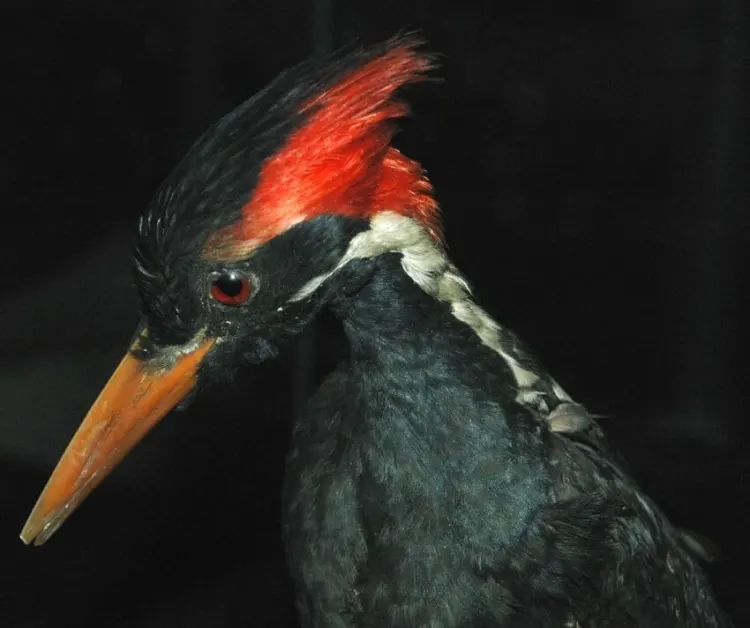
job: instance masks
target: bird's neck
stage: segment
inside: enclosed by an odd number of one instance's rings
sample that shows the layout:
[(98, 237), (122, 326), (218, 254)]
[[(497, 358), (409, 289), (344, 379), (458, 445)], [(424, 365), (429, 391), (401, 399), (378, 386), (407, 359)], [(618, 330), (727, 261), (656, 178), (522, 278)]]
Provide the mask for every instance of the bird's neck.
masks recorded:
[(381, 256), (375, 263), (375, 269), (369, 281), (342, 306), (334, 309), (341, 319), (351, 347), (351, 366), (371, 369), (383, 369), (398, 375), (399, 370), (412, 368), (417, 364), (431, 364), (436, 368), (468, 359), (485, 361), (492, 358), (492, 351), (483, 345), (477, 333), (464, 323), (458, 320), (452, 310), (452, 304), (440, 301), (417, 284), (404, 269), (398, 252)]
[[(388, 254), (377, 259), (371, 280), (337, 310), (352, 348), (345, 390), (337, 389), (336, 410), (320, 413), (317, 427), (306, 426), (318, 435), (305, 443), (317, 440), (323, 445), (307, 453), (317, 460), (330, 456), (331, 467), (340, 467), (342, 460), (357, 460), (350, 465), (366, 488), (368, 499), (367, 517), (376, 520), (411, 508), (414, 501), (450, 510), (455, 486), (473, 486), (478, 497), (490, 485), (495, 499), (519, 516), (501, 533), (507, 540), (520, 538), (528, 518), (543, 498), (544, 472), (536, 419), (517, 400), (517, 381), (502, 355), (489, 345), (491, 338), (482, 339), (475, 328), (456, 317), (455, 305), (430, 295), (409, 275), (398, 254)], [(482, 521), (467, 522), (474, 531), (484, 530)], [(493, 543), (497, 543), (497, 533), (492, 531)], [(331, 448), (329, 438), (338, 443)]]
[[(447, 296), (462, 296), (458, 288), (432, 294), (426, 281), (440, 278), (432, 272), (415, 279), (400, 251), (377, 256), (349, 269), (364, 281), (336, 285), (340, 298), (327, 302), (341, 320), (351, 348), (349, 365), (331, 376), (311, 400), (308, 410), (296, 424), (287, 463), (285, 498), (291, 550), (328, 538), (354, 546), (387, 544), (382, 556), (395, 556), (414, 543), (429, 552), (441, 543), (454, 545), (459, 537), (466, 553), (480, 553), (490, 547), (496, 559), (521, 539), (546, 496), (547, 474), (537, 418), (517, 401), (517, 380), (499, 352), (492, 348), (495, 338), (474, 319), (471, 326), (456, 316), (456, 306)], [(442, 564), (439, 571), (447, 575), (459, 566)], [(435, 553), (415, 560), (430, 565)], [(486, 516), (489, 503), (494, 515)]]
[[(546, 412), (568, 397), (545, 370), (536, 362), (511, 331), (503, 328), (474, 302), (466, 281), (440, 250), (434, 254), (419, 250), (388, 253), (375, 258), (369, 279), (354, 294), (350, 294), (332, 307), (342, 321), (351, 346), (351, 362), (354, 370), (361, 369), (373, 380), (376, 373), (388, 380), (401, 379), (416, 370), (448, 377), (447, 383), (463, 381), (478, 394), (492, 394), (494, 399), (512, 401)], [(418, 392), (424, 397), (431, 393), (429, 388)], [(488, 378), (494, 384), (488, 389)]]

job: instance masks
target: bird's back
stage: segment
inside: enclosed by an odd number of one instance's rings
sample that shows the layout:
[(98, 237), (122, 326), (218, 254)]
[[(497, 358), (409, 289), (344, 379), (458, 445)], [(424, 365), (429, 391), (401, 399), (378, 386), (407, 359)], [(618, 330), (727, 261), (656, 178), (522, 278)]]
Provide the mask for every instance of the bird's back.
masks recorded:
[(341, 314), (352, 346), (352, 358), (314, 396), (309, 412), (297, 421), (287, 472), (285, 540), (301, 609), (310, 626), (382, 626), (578, 628), (726, 627), (701, 569), (680, 540), (680, 533), (636, 485), (606, 442), (598, 425), (580, 406), (556, 404), (556, 400), (517, 395), (513, 372), (506, 365), (507, 356), (482, 343), (470, 328), (401, 273), (398, 255), (378, 262), (373, 277)]
[[(354, 431), (342, 430), (345, 406), (331, 403), (331, 399), (348, 399), (347, 378), (343, 370), (332, 377), (318, 396), (318, 403), (299, 425), (297, 437), (304, 449), (293, 448), (288, 472), (287, 503), (293, 512), (287, 520), (287, 545), (304, 615), (319, 619), (310, 626), (383, 626), (378, 595), (395, 604), (401, 591), (436, 586), (424, 594), (445, 600), (444, 609), (430, 607), (434, 626), (471, 626), (533, 628), (633, 628), (706, 627), (724, 628), (731, 626), (718, 608), (704, 573), (681, 541), (680, 533), (610, 456), (601, 442), (549, 433), (544, 442), (548, 468), (545, 500), (523, 524), (523, 533), (511, 543), (499, 538), (495, 546), (477, 539), (497, 529), (499, 521), (489, 521), (480, 529), (476, 522), (497, 511), (493, 504), (474, 502), (480, 516), (467, 521), (458, 502), (449, 520), (435, 518), (430, 532), (429, 517), (419, 517), (419, 509), (446, 505), (429, 504), (416, 492), (399, 503), (413, 500), (412, 508), (389, 512), (385, 504), (394, 502), (386, 493), (396, 487), (379, 483), (367, 470), (367, 442)], [(405, 569), (404, 556), (423, 561), (425, 541), (437, 559), (432, 583), (419, 583), (421, 569), (415, 565), (412, 574)], [(321, 623), (326, 611), (315, 606), (339, 596), (343, 599), (343, 614), (332, 613), (341, 623)], [(509, 521), (522, 513), (500, 512), (497, 517)], [(396, 623), (391, 616), (386, 625), (429, 625), (420, 623)], [(331, 439), (331, 429), (340, 436)], [(483, 497), (493, 494), (489, 487)]]
[(548, 537), (548, 545), (538, 569), (542, 577), (538, 585), (540, 602), (548, 598), (556, 583), (564, 583), (562, 598), (568, 598), (570, 610), (566, 625), (587, 628), (614, 626), (632, 628), (679, 626), (690, 627), (727, 627), (731, 625), (718, 606), (706, 577), (696, 558), (684, 541), (684, 533), (673, 526), (662, 512), (639, 488), (607, 444), (600, 429), (594, 422), (581, 435), (552, 433), (548, 436), (549, 460), (552, 470), (550, 500), (540, 521), (540, 538)]

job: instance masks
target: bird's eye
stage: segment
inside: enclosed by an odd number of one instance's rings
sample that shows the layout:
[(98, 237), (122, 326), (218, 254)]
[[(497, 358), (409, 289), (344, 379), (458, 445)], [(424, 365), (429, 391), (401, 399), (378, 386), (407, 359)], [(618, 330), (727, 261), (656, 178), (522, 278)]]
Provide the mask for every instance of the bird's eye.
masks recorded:
[(210, 286), (210, 295), (217, 301), (226, 305), (239, 305), (247, 301), (251, 293), (251, 289), (250, 282), (247, 276), (235, 270), (228, 270), (221, 272), (212, 274)]

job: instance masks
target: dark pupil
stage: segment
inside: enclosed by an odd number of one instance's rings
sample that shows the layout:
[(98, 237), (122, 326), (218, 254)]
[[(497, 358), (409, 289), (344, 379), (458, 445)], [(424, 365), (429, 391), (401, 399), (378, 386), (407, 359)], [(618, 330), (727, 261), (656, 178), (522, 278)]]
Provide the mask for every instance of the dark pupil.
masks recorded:
[(243, 288), (243, 281), (236, 273), (226, 273), (219, 276), (214, 282), (221, 292), (230, 297), (234, 297), (240, 294)]

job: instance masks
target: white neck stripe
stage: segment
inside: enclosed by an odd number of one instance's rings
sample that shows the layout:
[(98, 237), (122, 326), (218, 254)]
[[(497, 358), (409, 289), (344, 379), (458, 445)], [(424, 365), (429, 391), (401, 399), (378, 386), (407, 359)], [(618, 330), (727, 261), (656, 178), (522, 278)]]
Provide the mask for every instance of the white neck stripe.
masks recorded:
[[(296, 302), (308, 297), (337, 271), (354, 259), (369, 258), (391, 252), (401, 252), (403, 270), (423, 291), (440, 301), (449, 303), (454, 317), (471, 328), (485, 345), (501, 356), (511, 370), (519, 390), (517, 400), (525, 405), (538, 406), (538, 399), (543, 393), (536, 389), (536, 385), (545, 374), (536, 373), (525, 368), (502, 346), (499, 324), (484, 310), (473, 301), (469, 285), (448, 258), (444, 249), (435, 242), (421, 225), (412, 219), (393, 212), (382, 212), (371, 219), (370, 229), (356, 235), (338, 264), (330, 271), (308, 281), (289, 301)], [(561, 401), (572, 401), (566, 392), (552, 379), (553, 392)]]

